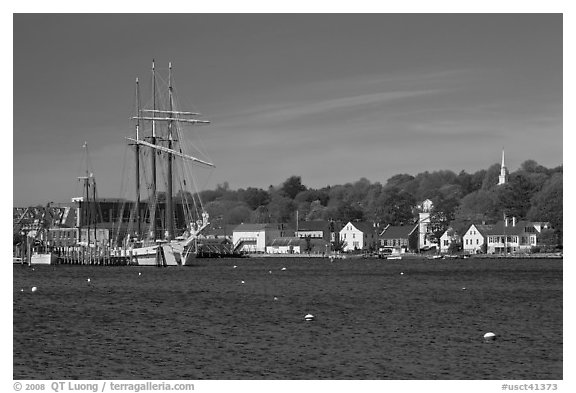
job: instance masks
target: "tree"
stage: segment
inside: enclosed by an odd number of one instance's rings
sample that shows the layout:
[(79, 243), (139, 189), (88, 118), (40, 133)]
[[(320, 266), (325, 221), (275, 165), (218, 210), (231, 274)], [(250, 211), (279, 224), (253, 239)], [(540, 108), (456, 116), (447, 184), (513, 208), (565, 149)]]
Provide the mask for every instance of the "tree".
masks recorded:
[(556, 233), (558, 240), (558, 244), (562, 245), (563, 241), (563, 177), (561, 172), (554, 174), (543, 187), (541, 191), (534, 196), (531, 201), (532, 205), (528, 214), (528, 218), (533, 221), (537, 221), (550, 222)]
[(458, 201), (454, 198), (448, 198), (442, 199), (437, 199), (430, 214), (430, 221), (428, 225), (430, 242), (440, 244), (440, 240), (442, 236), (450, 226), (450, 224), (454, 219), (456, 209), (458, 206)]
[(294, 199), (298, 193), (306, 190), (306, 187), (302, 184), (300, 176), (292, 176), (286, 180), (282, 185), (281, 190), (285, 196), (291, 199)]
[(324, 215), (324, 213), (326, 209), (319, 200), (318, 200), (311, 202), (308, 214), (305, 217), (307, 221), (310, 221), (322, 219)]
[(411, 182), (415, 179), (414, 176), (406, 174), (397, 174), (388, 179), (385, 186), (387, 188), (397, 188), (402, 189), (404, 188), (402, 187)]
[(259, 206), (263, 206), (269, 203), (270, 199), (270, 194), (264, 190), (250, 187), (241, 194), (240, 199), (243, 201), (253, 210), (257, 209)]
[(283, 193), (276, 192), (271, 195), (271, 200), (268, 205), (268, 209), (271, 222), (282, 223), (287, 223), (293, 221), (295, 217), (296, 206), (293, 200), (283, 195)]
[(373, 219), (377, 222), (394, 225), (404, 225), (413, 222), (413, 217), (412, 210), (416, 203), (415, 198), (410, 193), (402, 191), (397, 188), (393, 188), (383, 192), (375, 202), (376, 206), (373, 207), (374, 213)]
[(515, 172), (509, 176), (509, 180), (506, 184), (498, 186), (496, 190), (497, 194), (497, 201), (498, 207), (510, 217), (525, 218), (530, 208), (531, 199), (538, 189), (537, 185), (531, 182), (524, 172)]
[(493, 164), (485, 173), (481, 188), (484, 190), (487, 190), (494, 187), (498, 184), (498, 179), (500, 174), (501, 166), (500, 164)]
[(555, 252), (558, 247), (560, 243), (557, 234), (554, 230), (550, 229), (543, 229), (541, 233), (538, 236), (538, 240), (537, 242), (543, 252)]

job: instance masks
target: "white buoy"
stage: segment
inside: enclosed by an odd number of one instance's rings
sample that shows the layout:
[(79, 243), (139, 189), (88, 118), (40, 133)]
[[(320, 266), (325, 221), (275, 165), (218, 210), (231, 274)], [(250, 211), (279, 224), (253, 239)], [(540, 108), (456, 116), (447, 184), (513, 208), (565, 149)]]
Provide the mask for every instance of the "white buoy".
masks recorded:
[(279, 298), (275, 296), (273, 299), (275, 301), (279, 300), (277, 299)]
[(269, 270), (269, 274), (272, 274), (272, 272), (273, 271)]
[(88, 277), (87, 282), (90, 283), (91, 281), (90, 277), (89, 279)]
[(35, 286), (31, 288), (32, 293), (33, 292), (37, 291), (37, 286), (36, 288)]
[(280, 270), (283, 271), (287, 270), (286, 269), (286, 267), (284, 267)]
[(22, 287), (20, 291), (23, 292), (24, 292), (24, 289)]
[(237, 268), (237, 265), (234, 265), (233, 268)]
[(496, 335), (492, 332), (486, 332), (483, 337), (485, 341), (492, 341), (496, 339)]
[(141, 276), (141, 272), (139, 272), (138, 275)]
[(310, 314), (305, 315), (304, 319), (307, 321), (313, 321), (315, 319), (314, 315), (313, 315), (309, 313)]
[(462, 290), (466, 290), (466, 287), (462, 287)]
[(404, 275), (403, 271), (402, 273), (401, 271), (400, 275)]
[(242, 279), (241, 284), (245, 284), (245, 281), (243, 280)]

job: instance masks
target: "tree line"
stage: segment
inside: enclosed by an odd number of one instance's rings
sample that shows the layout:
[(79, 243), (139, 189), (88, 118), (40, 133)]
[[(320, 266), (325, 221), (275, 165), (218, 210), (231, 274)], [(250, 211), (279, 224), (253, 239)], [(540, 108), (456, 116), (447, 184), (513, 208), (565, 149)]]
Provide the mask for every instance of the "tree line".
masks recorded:
[(302, 184), (301, 176), (291, 176), (278, 186), (270, 185), (267, 190), (254, 187), (231, 190), (227, 182), (217, 185), (216, 189), (201, 191), (199, 196), (212, 220), (222, 225), (233, 225), (243, 223), (295, 223), (297, 210), (300, 221), (329, 220), (344, 222), (362, 220), (394, 225), (406, 225), (415, 223), (418, 217), (415, 206), (426, 199), (430, 199), (434, 205), (431, 215), (433, 233), (440, 234), (449, 226), (461, 235), (473, 223), (494, 223), (503, 219), (504, 215), (532, 221), (550, 222), (554, 228), (554, 237), (558, 245), (562, 243), (562, 223), (563, 167), (547, 168), (532, 160), (526, 160), (517, 171), (510, 172), (506, 184), (498, 186), (500, 163), (470, 174), (463, 170), (457, 174), (451, 170), (427, 171), (415, 175), (397, 174), (388, 179), (385, 184), (370, 181), (364, 177), (355, 182), (315, 189)]

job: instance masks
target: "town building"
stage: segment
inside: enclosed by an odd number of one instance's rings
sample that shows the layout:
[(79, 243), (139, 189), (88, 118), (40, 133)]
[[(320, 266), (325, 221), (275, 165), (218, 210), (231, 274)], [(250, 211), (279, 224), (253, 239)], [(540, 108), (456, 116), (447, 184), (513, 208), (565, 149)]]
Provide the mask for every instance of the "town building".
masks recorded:
[(306, 221), (298, 222), (297, 228), (295, 232), (295, 236), (299, 238), (304, 238), (308, 237), (312, 239), (323, 239), (327, 241), (331, 241), (331, 223), (328, 221)]
[(487, 237), (489, 232), (493, 229), (493, 225), (481, 224), (471, 224), (469, 228), (466, 231), (462, 238), (462, 246), (465, 253), (471, 254), (475, 254), (484, 252), (484, 248), (487, 241)]
[(340, 241), (344, 243), (343, 251), (347, 252), (354, 251), (372, 251), (377, 249), (378, 241), (377, 231), (380, 229), (378, 224), (367, 222), (362, 222), (349, 222), (339, 231)]
[(273, 239), (270, 245), (266, 246), (266, 252), (270, 254), (300, 254), (303, 249), (302, 244), (306, 242), (298, 237), (284, 237)]
[(425, 251), (433, 247), (437, 247), (437, 243), (430, 241), (429, 237), (430, 233), (429, 229), (430, 221), (430, 215), (432, 211), (433, 207), (433, 203), (430, 199), (426, 199), (421, 203), (417, 205), (418, 215), (418, 244), (417, 248), (420, 250)]
[(283, 233), (283, 228), (282, 224), (245, 224), (243, 223), (234, 228), (232, 235), (232, 241), (235, 252), (260, 253), (266, 252), (266, 246), (270, 245), (275, 238), (280, 238)]
[(448, 228), (442, 235), (440, 239), (440, 253), (448, 253), (450, 249), (450, 247), (454, 244), (459, 244), (461, 243), (461, 239), (457, 232), (452, 228)]
[(399, 254), (407, 252), (414, 252), (418, 250), (418, 224), (413, 225), (393, 226), (387, 225), (379, 236), (380, 247), (379, 252), (389, 252), (395, 254)]
[(537, 237), (538, 231), (534, 225), (528, 221), (517, 221), (514, 216), (511, 220), (507, 218), (495, 224), (487, 233), (487, 253), (491, 254), (512, 253), (521, 253), (530, 252), (532, 247), (537, 246)]

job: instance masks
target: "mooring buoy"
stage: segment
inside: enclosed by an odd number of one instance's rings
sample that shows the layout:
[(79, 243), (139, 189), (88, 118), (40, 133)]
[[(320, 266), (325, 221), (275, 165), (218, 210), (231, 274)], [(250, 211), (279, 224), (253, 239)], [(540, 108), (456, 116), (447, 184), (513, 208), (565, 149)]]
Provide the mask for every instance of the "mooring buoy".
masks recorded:
[(492, 341), (496, 339), (496, 334), (495, 334), (492, 332), (486, 332), (483, 337), (485, 341)]
[(313, 315), (309, 313), (305, 315), (304, 319), (307, 321), (313, 321), (315, 319), (314, 315)]
[(36, 292), (37, 290), (37, 286), (36, 288), (35, 286), (31, 288), (32, 293), (33, 292)]

